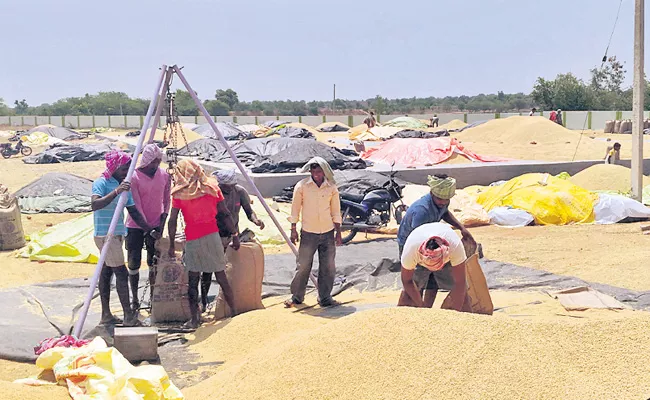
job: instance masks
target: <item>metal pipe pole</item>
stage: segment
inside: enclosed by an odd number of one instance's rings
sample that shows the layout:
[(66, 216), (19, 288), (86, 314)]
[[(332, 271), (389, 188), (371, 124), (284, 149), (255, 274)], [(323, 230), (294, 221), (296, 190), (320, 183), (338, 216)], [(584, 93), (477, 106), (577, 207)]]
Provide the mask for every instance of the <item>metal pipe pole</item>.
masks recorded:
[[(91, 279), (89, 289), (78, 319), (75, 325), (74, 336), (80, 338), (87, 315), (91, 301), (93, 297), (106, 256), (109, 244), (112, 238), (121, 214), (125, 206), (127, 199), (127, 193), (122, 193), (119, 198), (117, 205), (110, 224), (105, 243), (102, 248), (98, 262), (94, 273)], [(158, 81), (143, 124), (132, 160), (125, 181), (129, 182), (134, 172), (143, 143), (146, 135), (146, 131), (151, 121), (151, 117), (154, 112), (154, 107), (162, 85), (164, 76), (167, 66), (163, 65)]]
[(165, 78), (162, 89), (158, 98), (157, 106), (155, 114), (154, 120), (151, 127), (151, 132), (149, 136), (148, 143), (153, 143), (155, 135), (155, 133), (159, 126), (159, 123), (162, 112), (162, 107), (164, 103), (164, 98), (168, 89), (173, 73), (171, 67), (166, 69), (166, 73)]
[(238, 159), (232, 149), (227, 142), (224, 137), (204, 106), (187, 81), (178, 66), (174, 65), (173, 67), (176, 73), (185, 86), (193, 100), (212, 128), (236, 165), (244, 177), (251, 188), (253, 188), (254, 193), (259, 199), (261, 203), (283, 237), (295, 255), (298, 256), (298, 251), (276, 218), (273, 212), (266, 202), (251, 178), (248, 174), (245, 168)]
[(634, 49), (634, 67), (633, 90), (633, 111), (632, 144), (631, 176), (633, 197), (638, 201), (642, 201), (643, 181), (643, 120), (645, 79), (644, 68), (644, 0), (635, 0)]

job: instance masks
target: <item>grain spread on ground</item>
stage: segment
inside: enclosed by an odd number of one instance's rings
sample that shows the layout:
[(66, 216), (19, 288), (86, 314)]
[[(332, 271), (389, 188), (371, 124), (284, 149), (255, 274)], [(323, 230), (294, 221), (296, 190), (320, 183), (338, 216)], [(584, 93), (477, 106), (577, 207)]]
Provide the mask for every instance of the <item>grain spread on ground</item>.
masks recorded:
[(543, 117), (532, 117), (515, 116), (507, 118), (491, 120), (480, 125), (452, 135), (460, 140), (475, 153), (519, 159), (532, 160), (563, 161), (572, 160), (578, 146), (575, 160), (587, 160), (604, 159), (607, 143), (586, 137), (581, 137), (579, 132), (569, 130)]
[[(183, 391), (188, 400), (211, 398), (247, 399), (280, 398), (393, 398), (414, 399), (443, 397), (516, 399), (523, 398), (570, 398), (574, 399), (615, 398), (628, 399), (649, 397), (650, 367), (646, 359), (650, 344), (646, 328), (650, 320), (650, 314), (643, 312), (598, 312), (604, 318), (590, 318), (588, 312), (582, 319), (543, 298), (543, 294), (526, 298), (526, 294), (518, 294), (521, 304), (535, 297), (546, 313), (544, 318), (527, 318), (536, 305), (523, 306), (515, 313), (481, 316), (436, 309), (385, 308), (363, 311), (338, 319), (310, 317), (317, 320), (294, 328), (296, 314), (288, 310), (259, 310), (235, 318), (201, 342), (202, 354), (205, 358), (211, 350), (214, 357), (226, 362), (213, 377)], [(279, 332), (275, 329), (267, 332), (268, 320), (264, 313), (274, 314), (273, 323), (285, 327)], [(241, 351), (250, 345), (246, 355), (232, 360), (232, 346)], [(242, 338), (237, 342), (235, 330)]]
[[(607, 190), (624, 192), (625, 193), (631, 190), (631, 170), (623, 166), (603, 163), (592, 166), (576, 174), (570, 178), (570, 182), (589, 190)], [(650, 177), (643, 177), (643, 187), (650, 185)]]

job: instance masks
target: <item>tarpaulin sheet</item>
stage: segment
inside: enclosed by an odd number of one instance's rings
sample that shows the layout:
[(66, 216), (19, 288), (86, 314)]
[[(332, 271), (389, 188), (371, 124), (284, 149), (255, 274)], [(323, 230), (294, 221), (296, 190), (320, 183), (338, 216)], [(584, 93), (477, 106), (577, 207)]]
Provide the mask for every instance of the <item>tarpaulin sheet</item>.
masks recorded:
[(428, 128), (428, 124), (418, 119), (410, 117), (398, 117), (385, 123), (383, 123), (383, 127), (384, 126), (413, 129), (415, 130)]
[(478, 196), (477, 202), (489, 211), (497, 207), (510, 207), (526, 211), (535, 218), (535, 223), (541, 225), (563, 225), (573, 223), (590, 223), (595, 221), (594, 205), (598, 200), (598, 195), (572, 184), (566, 180), (555, 177), (549, 174), (532, 173), (513, 178), (502, 185), (489, 187)]
[[(17, 288), (0, 290), (0, 301), (5, 310), (0, 316), (0, 358), (24, 361), (35, 360), (33, 346), (43, 339), (70, 333), (88, 288), (88, 281), (84, 279), (72, 279), (63, 281), (38, 284)], [(338, 293), (352, 287), (362, 290), (401, 289), (401, 281), (397, 259), (398, 248), (395, 240), (376, 240), (368, 243), (355, 243), (337, 248), (337, 274), (333, 293)], [(490, 260), (480, 260), (481, 265), (490, 289), (509, 290), (558, 290), (581, 286), (590, 286), (601, 292), (612, 296), (635, 309), (650, 310), (650, 291), (639, 292), (595, 283), (591, 284), (573, 277), (556, 275), (543, 271)], [(288, 294), (295, 271), (295, 256), (291, 254), (266, 255), (263, 291), (263, 296)], [(100, 304), (96, 298), (92, 303), (82, 339), (99, 335), (106, 339), (105, 331), (95, 327), (99, 320)], [(111, 298), (115, 308), (120, 309), (114, 289)], [(318, 256), (314, 262), (314, 271), (318, 269)], [(441, 288), (448, 291), (449, 285), (442, 284)]]
[(339, 122), (326, 122), (317, 126), (316, 129), (317, 130), (321, 132), (345, 132), (349, 130), (351, 128), (347, 125)]
[[(358, 169), (366, 167), (366, 163), (353, 152), (334, 148), (312, 139), (278, 138), (257, 138), (240, 142), (230, 142), (229, 144), (239, 160), (254, 172), (262, 173), (267, 172), (295, 172), (296, 168), (301, 167), (315, 156), (319, 156), (328, 161), (333, 169)], [(196, 156), (201, 159), (214, 162), (231, 163), (230, 157), (225, 148), (217, 139), (202, 139), (194, 142), (179, 150), (178, 154), (182, 156)]]
[(27, 131), (25, 135), (30, 135), (37, 132), (41, 132), (46, 134), (49, 136), (66, 141), (71, 140), (81, 139), (87, 136), (83, 135), (73, 130), (67, 128), (54, 126), (55, 125), (41, 125), (33, 128)]
[(99, 253), (93, 239), (94, 223), (92, 214), (88, 214), (75, 219), (61, 223), (29, 236), (29, 241), (26, 247), (21, 251), (20, 256), (35, 261), (72, 262), (96, 264), (98, 261)]
[(412, 138), (427, 139), (432, 138), (445, 137), (449, 136), (449, 132), (445, 129), (433, 131), (428, 131), (416, 130), (406, 129), (408, 130), (403, 130), (391, 136), (389, 139), (402, 138)]
[(35, 132), (28, 135), (24, 135), (20, 138), (24, 144), (32, 147), (46, 145), (50, 145), (58, 143), (61, 144), (69, 144), (63, 140), (49, 135), (43, 132)]
[(22, 213), (64, 213), (87, 212), (91, 212), (91, 203), (92, 181), (86, 178), (66, 173), (53, 172), (46, 174), (40, 178), (22, 188), (15, 193), (21, 209)]
[(493, 162), (508, 161), (507, 159), (495, 157), (478, 155), (467, 148), (454, 138), (442, 137), (443, 138), (421, 139), (393, 139), (382, 143), (378, 146), (370, 149), (361, 155), (362, 158), (376, 163), (391, 164), (394, 162), (397, 165), (408, 167), (429, 166), (441, 163), (448, 159), (456, 152), (461, 154), (471, 160), (477, 162)]
[[(381, 188), (386, 188), (390, 183), (389, 177), (378, 172), (367, 170), (336, 170), (334, 175), (339, 193), (353, 196), (362, 197), (371, 190)], [(274, 198), (275, 201), (282, 202), (291, 202), (295, 185), (284, 189), (282, 193)], [(406, 186), (406, 182), (396, 178), (395, 181), (402, 189)]]
[[(231, 122), (217, 122), (215, 124), (222, 134), (226, 140), (239, 140), (248, 138), (252, 137), (252, 135), (240, 129), (239, 126)], [(211, 125), (206, 123), (198, 126), (192, 129), (195, 132), (199, 134), (204, 137), (208, 138), (217, 139), (218, 137), (217, 133), (212, 129)]]
[(50, 148), (39, 154), (26, 157), (23, 158), (23, 162), (27, 164), (43, 164), (67, 162), (95, 161), (104, 159), (105, 154), (113, 150), (119, 150), (119, 148), (110, 144), (88, 144), (66, 145), (53, 144)]

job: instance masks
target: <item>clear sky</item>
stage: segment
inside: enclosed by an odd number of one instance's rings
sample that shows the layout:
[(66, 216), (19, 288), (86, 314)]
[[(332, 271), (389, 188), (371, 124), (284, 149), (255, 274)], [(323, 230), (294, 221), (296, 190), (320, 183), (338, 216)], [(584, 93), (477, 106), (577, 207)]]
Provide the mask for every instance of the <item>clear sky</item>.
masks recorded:
[[(181, 64), (188, 79), (201, 98), (211, 98), (217, 88), (234, 88), (242, 100), (305, 99), (331, 100), (333, 83), (337, 83), (337, 98), (364, 99), (380, 94), (385, 97), (417, 97), (506, 92), (529, 92), (537, 76), (550, 77), (569, 71), (584, 79), (589, 77), (589, 69), (599, 64), (611, 32), (619, 0), (397, 0), (231, 0), (227, 1), (211, 0), (0, 0), (4, 41), (0, 71), (0, 95), (8, 104), (25, 97), (30, 105), (101, 91), (123, 91), (132, 96), (151, 97), (160, 64), (167, 63)], [(621, 15), (609, 53), (626, 62), (629, 84), (632, 74), (634, 0), (624, 0)], [(650, 26), (650, 3), (646, 7), (646, 26)]]

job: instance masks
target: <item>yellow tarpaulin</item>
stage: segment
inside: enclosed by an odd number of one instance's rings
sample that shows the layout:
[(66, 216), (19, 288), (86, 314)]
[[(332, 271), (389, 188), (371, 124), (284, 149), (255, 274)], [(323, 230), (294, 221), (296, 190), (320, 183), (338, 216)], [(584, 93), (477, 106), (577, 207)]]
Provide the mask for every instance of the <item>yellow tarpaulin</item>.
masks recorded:
[(35, 234), (30, 235), (29, 242), (19, 255), (34, 261), (72, 262), (96, 264), (98, 261), (99, 252), (95, 245), (93, 237), (94, 223), (92, 214), (87, 214), (81, 217), (55, 225)]
[(477, 201), (488, 211), (498, 207), (507, 206), (526, 211), (535, 217), (535, 223), (541, 225), (562, 225), (574, 223), (590, 223), (595, 221), (594, 205), (598, 200), (598, 195), (572, 184), (566, 180), (555, 177), (548, 174), (534, 173), (522, 175), (512, 179), (500, 186), (489, 187), (479, 195)]
[[(108, 347), (101, 337), (96, 337), (92, 342), (79, 348), (54, 347), (41, 354), (36, 362), (36, 366), (46, 371), (52, 371), (57, 382), (63, 385), (67, 385), (70, 396), (75, 400), (100, 400), (117, 399), (132, 400), (141, 399), (180, 400), (184, 398), (180, 390), (172, 383), (163, 367), (155, 365), (146, 365), (135, 367), (125, 359), (123, 355), (116, 349), (112, 347)], [(20, 379), (15, 382), (36, 386), (52, 384), (38, 379)]]

